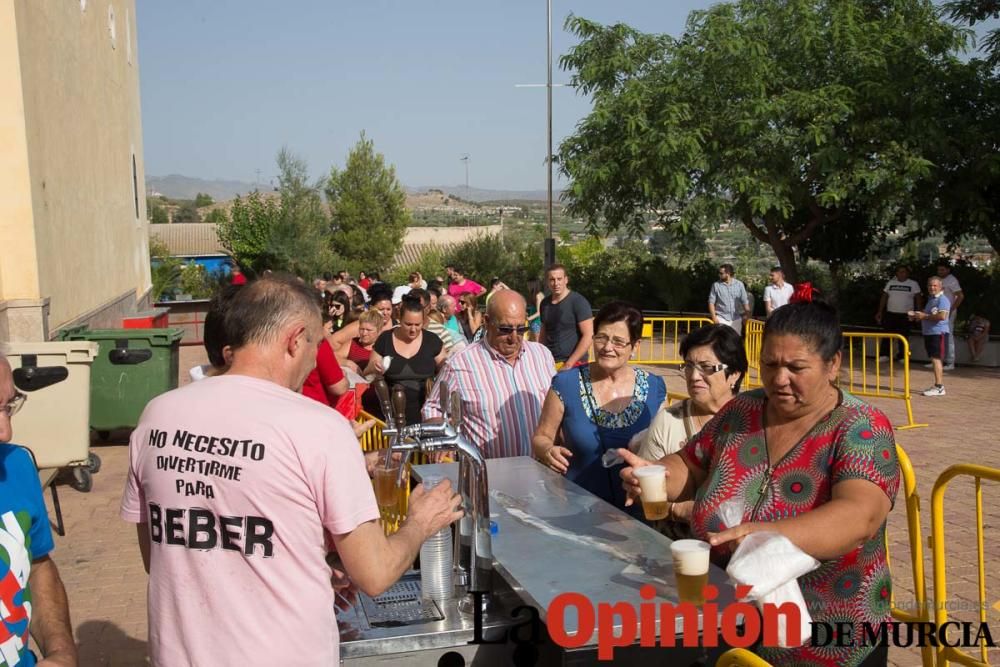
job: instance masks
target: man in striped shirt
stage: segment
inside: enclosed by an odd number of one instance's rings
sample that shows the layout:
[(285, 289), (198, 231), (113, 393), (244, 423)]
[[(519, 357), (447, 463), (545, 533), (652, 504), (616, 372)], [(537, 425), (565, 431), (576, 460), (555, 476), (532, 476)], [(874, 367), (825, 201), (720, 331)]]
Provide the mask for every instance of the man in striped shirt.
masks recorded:
[(555, 372), (553, 356), (545, 345), (525, 341), (526, 304), (522, 295), (510, 290), (496, 292), (490, 300), (484, 322), (486, 332), (484, 337), (451, 357), (441, 370), (423, 408), (424, 420), (441, 419), (440, 387), (444, 385), (461, 396), (463, 434), (482, 451), (485, 459), (531, 455), (531, 439), (540, 418), (542, 404)]

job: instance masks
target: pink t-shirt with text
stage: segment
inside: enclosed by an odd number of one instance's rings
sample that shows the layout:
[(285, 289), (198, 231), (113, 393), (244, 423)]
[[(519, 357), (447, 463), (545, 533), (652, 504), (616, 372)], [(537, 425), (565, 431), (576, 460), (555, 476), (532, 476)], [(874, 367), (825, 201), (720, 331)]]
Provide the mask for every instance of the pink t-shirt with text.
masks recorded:
[(126, 521), (149, 524), (151, 563), (148, 596), (150, 656), (154, 665), (337, 665), (339, 660), (339, 642), (325, 535), (344, 534), (379, 515), (359, 444), (348, 421), (329, 407), (270, 382), (244, 376), (224, 375), (193, 383), (152, 400), (130, 440), (130, 464), (120, 514)]

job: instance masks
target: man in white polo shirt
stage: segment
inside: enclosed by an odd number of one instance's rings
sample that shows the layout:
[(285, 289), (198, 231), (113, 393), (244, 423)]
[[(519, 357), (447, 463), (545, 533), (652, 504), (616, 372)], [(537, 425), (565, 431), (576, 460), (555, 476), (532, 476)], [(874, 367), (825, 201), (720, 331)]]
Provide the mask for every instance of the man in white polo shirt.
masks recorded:
[(770, 271), (770, 276), (771, 284), (765, 287), (763, 300), (765, 305), (766, 316), (770, 317), (774, 310), (788, 304), (791, 297), (794, 292), (794, 287), (790, 284), (785, 282), (782, 268), (779, 266), (774, 266)]
[[(920, 309), (921, 290), (919, 284), (909, 277), (909, 268), (903, 264), (896, 267), (895, 277), (887, 282), (883, 290), (875, 319), (883, 328), (886, 333), (897, 333), (906, 338), (910, 327), (908, 312)], [(880, 361), (888, 361), (892, 349), (895, 361), (903, 360), (903, 347), (899, 345), (890, 345), (889, 339), (883, 339), (880, 348)]]

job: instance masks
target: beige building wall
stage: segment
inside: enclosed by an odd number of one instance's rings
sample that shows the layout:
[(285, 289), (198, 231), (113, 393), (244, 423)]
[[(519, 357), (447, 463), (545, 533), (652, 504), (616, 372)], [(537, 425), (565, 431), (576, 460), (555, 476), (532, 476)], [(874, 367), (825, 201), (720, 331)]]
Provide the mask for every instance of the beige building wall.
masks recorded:
[(120, 326), (120, 316), (131, 313), (146, 299), (150, 285), (134, 0), (0, 0), (0, 174), (0, 340), (40, 339), (69, 324), (89, 323), (93, 326)]

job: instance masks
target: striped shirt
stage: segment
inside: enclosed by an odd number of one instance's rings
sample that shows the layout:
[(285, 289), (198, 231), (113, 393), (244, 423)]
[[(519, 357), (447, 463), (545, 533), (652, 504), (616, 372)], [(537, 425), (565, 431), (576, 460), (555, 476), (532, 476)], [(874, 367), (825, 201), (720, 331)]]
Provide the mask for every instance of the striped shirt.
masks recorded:
[(483, 339), (471, 344), (464, 350), (451, 357), (441, 370), (423, 408), (423, 419), (441, 418), (440, 389), (442, 383), (461, 396), (463, 434), (482, 451), (485, 459), (531, 455), (531, 439), (540, 419), (542, 405), (555, 373), (554, 362), (551, 352), (542, 344), (524, 341), (518, 356), (512, 365)]

